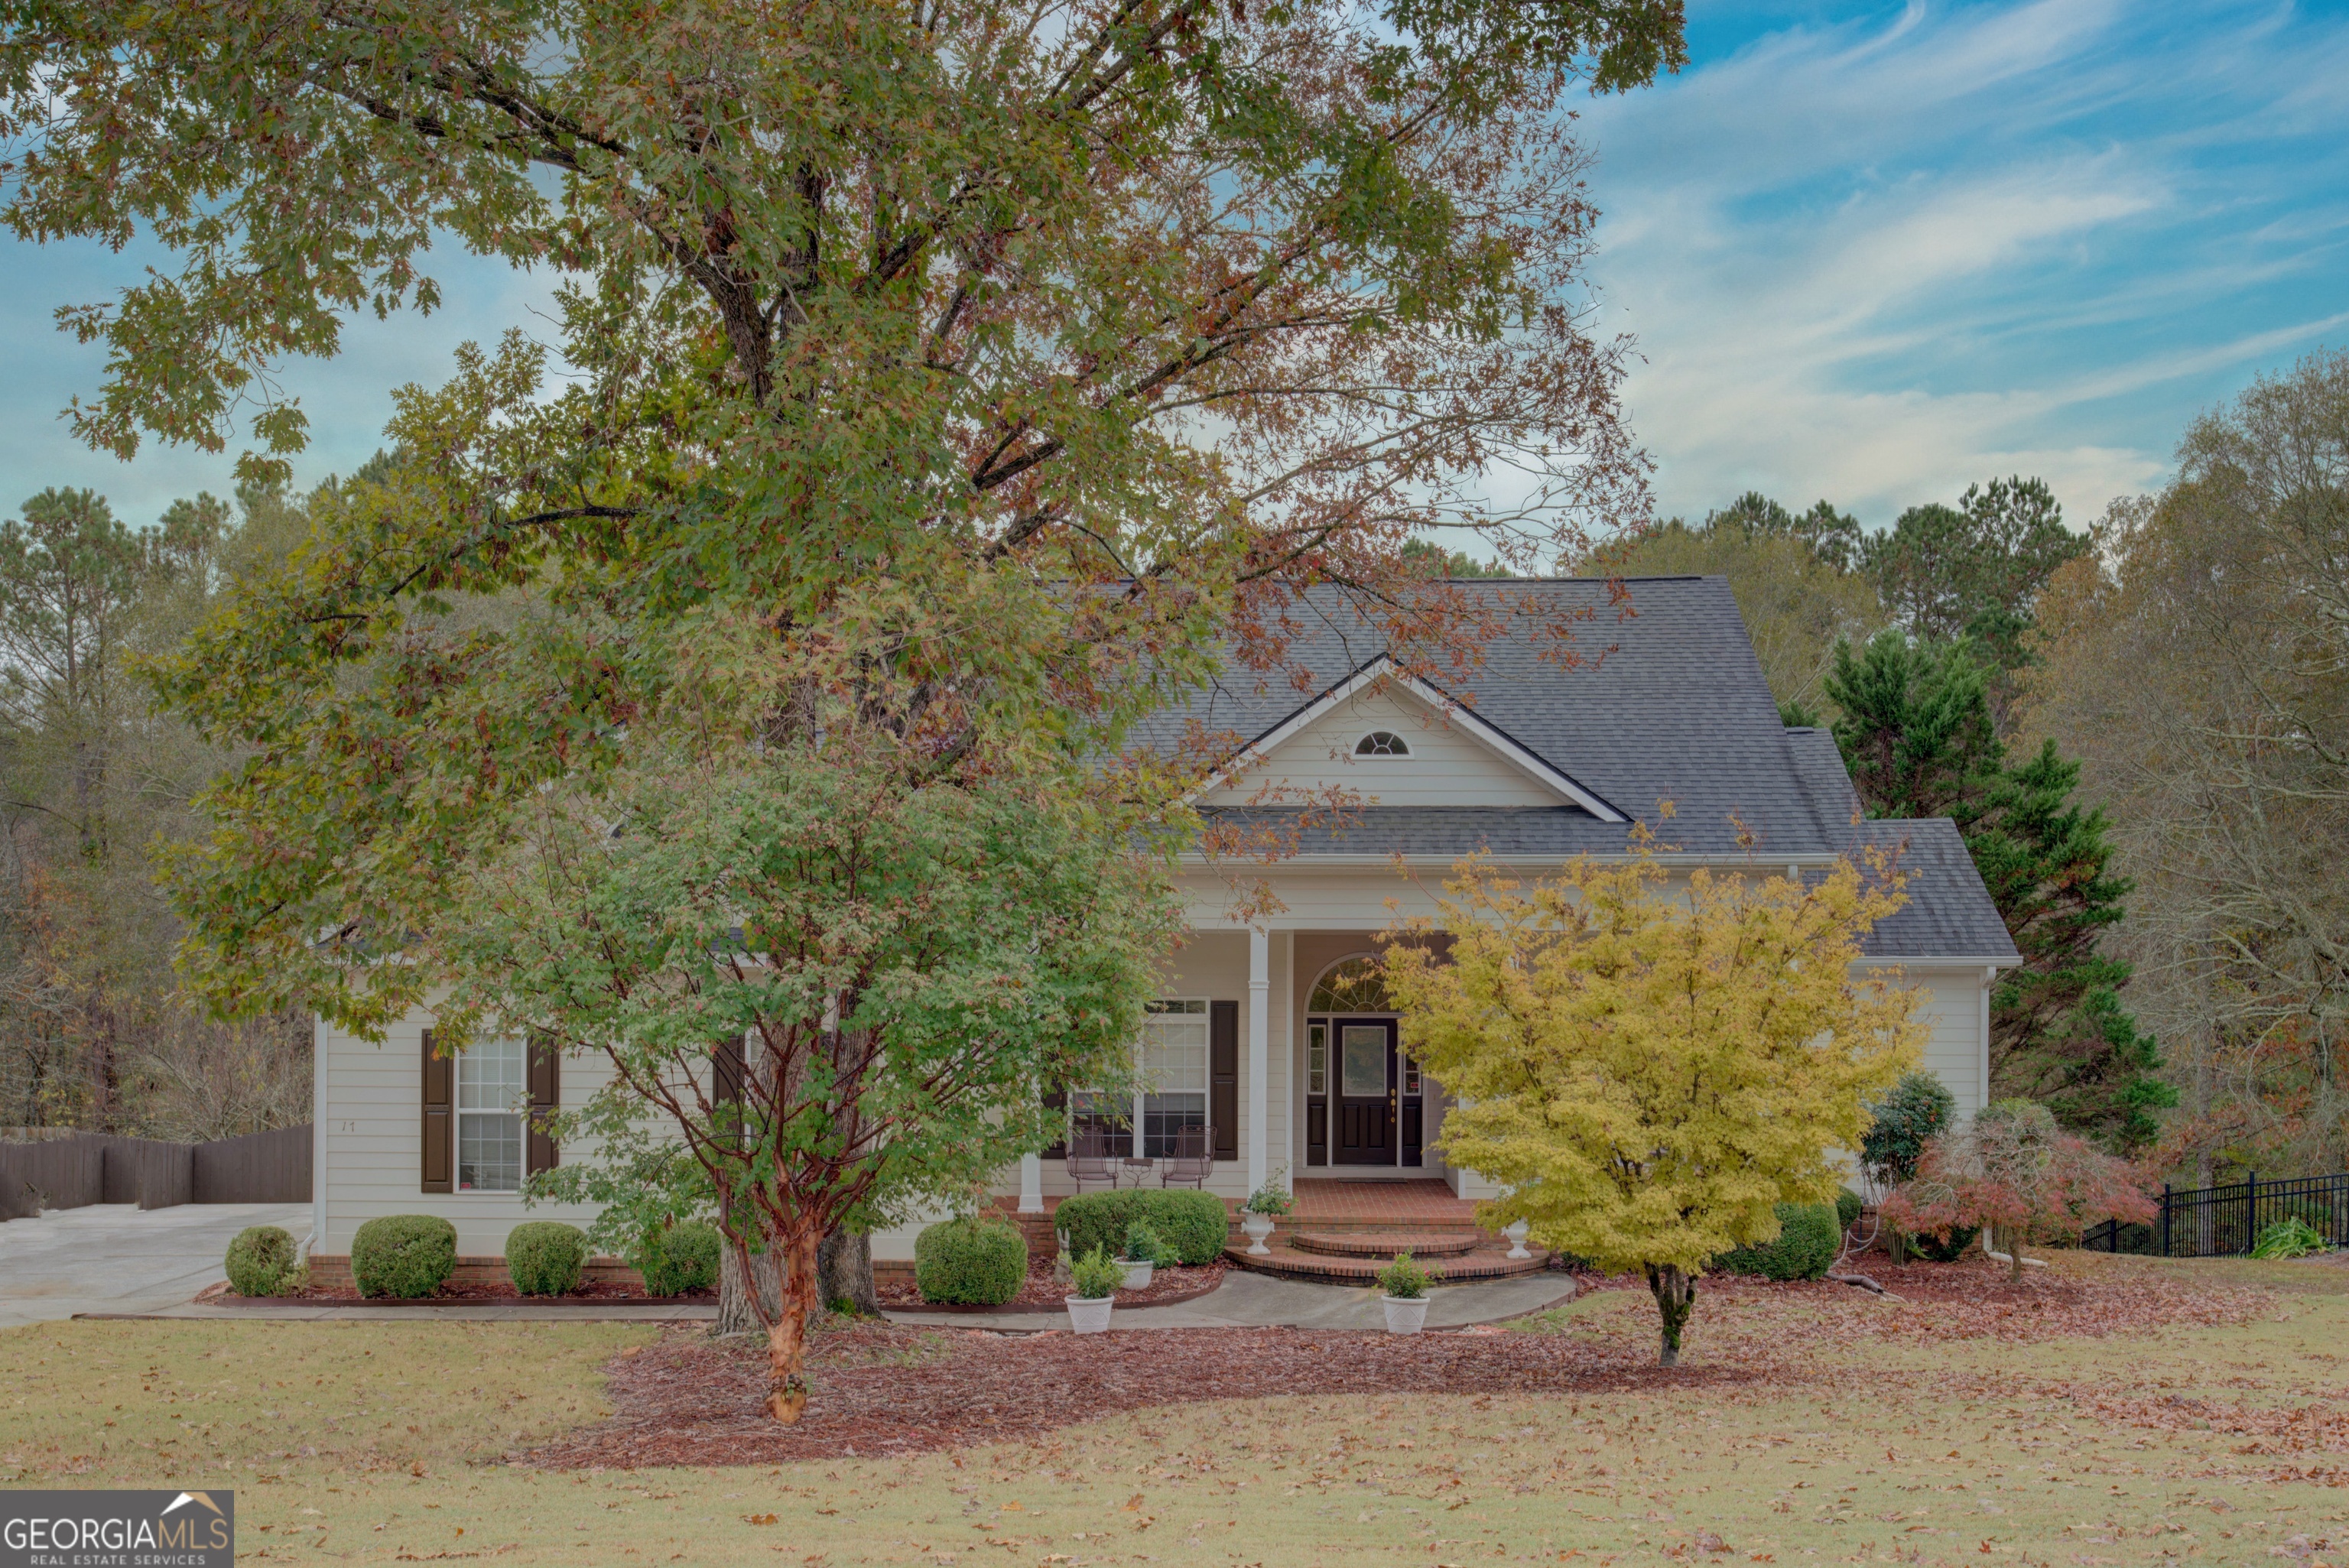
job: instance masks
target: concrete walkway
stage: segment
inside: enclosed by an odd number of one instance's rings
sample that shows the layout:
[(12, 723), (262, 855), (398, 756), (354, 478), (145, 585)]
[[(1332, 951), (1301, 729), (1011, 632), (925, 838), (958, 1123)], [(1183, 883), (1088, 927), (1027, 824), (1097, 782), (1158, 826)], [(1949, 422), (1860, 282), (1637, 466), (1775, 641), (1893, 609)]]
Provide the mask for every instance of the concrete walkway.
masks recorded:
[(288, 1230), (299, 1248), (310, 1228), (309, 1204), (194, 1204), (144, 1212), (118, 1203), (62, 1210), (0, 1223), (0, 1326), (67, 1318), (79, 1314), (140, 1314), (185, 1304), (207, 1285), (225, 1278), (223, 1260), (229, 1242), (247, 1225), (274, 1224)]
[[(1220, 1289), (1191, 1301), (1155, 1308), (1119, 1308), (1112, 1315), (1112, 1329), (1277, 1326), (1330, 1329), (1383, 1330), (1384, 1321), (1379, 1288), (1316, 1284), (1235, 1270), (1226, 1273)], [(1570, 1274), (1546, 1273), (1435, 1289), (1425, 1325), (1432, 1329), (1461, 1327), (1505, 1320), (1551, 1307), (1572, 1298), (1577, 1288)], [(1052, 1313), (957, 1314), (891, 1311), (886, 1315), (899, 1323), (1017, 1332), (1069, 1327), (1066, 1310)]]
[(657, 1322), (715, 1321), (717, 1306), (705, 1303), (564, 1305), (526, 1303), (381, 1305), (327, 1305), (295, 1300), (241, 1305), (189, 1302), (134, 1315), (172, 1319), (416, 1322), (452, 1321), (479, 1322), (632, 1321)]

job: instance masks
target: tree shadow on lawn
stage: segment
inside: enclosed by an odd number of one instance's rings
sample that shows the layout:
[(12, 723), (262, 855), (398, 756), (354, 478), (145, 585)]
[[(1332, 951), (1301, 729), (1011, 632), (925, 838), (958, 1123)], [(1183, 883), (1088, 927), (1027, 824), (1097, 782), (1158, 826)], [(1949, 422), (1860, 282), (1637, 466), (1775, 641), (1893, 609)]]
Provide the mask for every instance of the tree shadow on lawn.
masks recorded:
[(1272, 1328), (1129, 1330), (1083, 1337), (1062, 1332), (1019, 1336), (828, 1319), (812, 1346), (812, 1398), (800, 1424), (779, 1428), (763, 1415), (765, 1347), (755, 1341), (717, 1342), (681, 1327), (653, 1346), (614, 1360), (607, 1389), (613, 1417), (527, 1454), (527, 1463), (552, 1468), (734, 1465), (910, 1453), (1024, 1437), (1141, 1408), (1271, 1396), (1598, 1393), (1688, 1388), (1760, 1394), (1879, 1378), (1881, 1370), (1846, 1353), (1855, 1342), (1920, 1343), (1992, 1338), (2002, 1344), (2243, 1323), (2272, 1307), (2273, 1295), (2139, 1270), (2070, 1267), (2033, 1273), (2013, 1284), (2002, 1268), (1985, 1263), (1881, 1271), (1897, 1302), (1837, 1284), (1707, 1280), (1683, 1366), (1656, 1367), (1656, 1317), (1643, 1285), (1593, 1278), (1580, 1301), (1511, 1326), (1414, 1336)]

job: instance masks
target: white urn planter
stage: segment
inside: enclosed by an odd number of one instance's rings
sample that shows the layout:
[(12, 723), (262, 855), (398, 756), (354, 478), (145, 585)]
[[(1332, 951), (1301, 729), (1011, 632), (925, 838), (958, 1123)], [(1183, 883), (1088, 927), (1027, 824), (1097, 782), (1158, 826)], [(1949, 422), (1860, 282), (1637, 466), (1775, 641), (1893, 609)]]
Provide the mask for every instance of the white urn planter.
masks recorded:
[(1264, 1243), (1276, 1227), (1276, 1218), (1267, 1214), (1249, 1212), (1242, 1215), (1242, 1231), (1249, 1239), (1250, 1244), (1247, 1250), (1248, 1255), (1269, 1255), (1270, 1249)]
[(1114, 1303), (1114, 1296), (1092, 1299), (1069, 1295), (1064, 1300), (1074, 1333), (1081, 1335), (1105, 1332), (1109, 1327)]
[(1136, 1291), (1147, 1288), (1152, 1284), (1155, 1264), (1150, 1260), (1137, 1261), (1120, 1259), (1120, 1264), (1124, 1272), (1123, 1288)]
[(1423, 1330), (1431, 1298), (1424, 1295), (1408, 1298), (1382, 1295), (1386, 1330), (1391, 1334), (1417, 1335)]
[(1531, 1254), (1525, 1244), (1529, 1233), (1529, 1222), (1521, 1219), (1513, 1222), (1505, 1228), (1502, 1233), (1510, 1241), (1511, 1246), (1506, 1256), (1512, 1260), (1521, 1260), (1530, 1258)]

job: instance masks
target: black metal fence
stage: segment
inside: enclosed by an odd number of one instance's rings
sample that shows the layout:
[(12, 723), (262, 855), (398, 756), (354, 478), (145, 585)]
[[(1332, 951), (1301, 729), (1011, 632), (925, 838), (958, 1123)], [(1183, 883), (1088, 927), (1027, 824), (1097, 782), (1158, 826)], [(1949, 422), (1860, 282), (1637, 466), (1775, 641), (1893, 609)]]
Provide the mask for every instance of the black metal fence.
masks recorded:
[(2262, 1232), (2279, 1222), (2299, 1218), (2333, 1246), (2349, 1246), (2349, 1172), (2282, 1181), (2262, 1181), (2252, 1171), (2242, 1182), (2179, 1191), (2164, 1185), (2158, 1219), (2150, 1225), (2108, 1222), (2085, 1233), (2082, 1244), (2091, 1249), (2175, 1257), (2248, 1255)]

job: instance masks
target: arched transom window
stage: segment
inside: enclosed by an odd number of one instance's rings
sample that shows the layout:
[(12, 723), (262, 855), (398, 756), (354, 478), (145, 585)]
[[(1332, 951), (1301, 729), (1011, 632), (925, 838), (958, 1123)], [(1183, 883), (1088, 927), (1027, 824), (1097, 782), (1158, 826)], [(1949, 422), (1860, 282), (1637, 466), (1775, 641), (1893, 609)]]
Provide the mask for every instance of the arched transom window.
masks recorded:
[(1354, 756), (1367, 758), (1402, 758), (1411, 756), (1411, 748), (1403, 738), (1390, 730), (1374, 730), (1363, 736), (1354, 747)]
[(1346, 960), (1326, 973), (1310, 995), (1308, 1009), (1309, 1014), (1375, 1014), (1393, 1011), (1383, 985), (1382, 972), (1376, 959), (1366, 955)]

